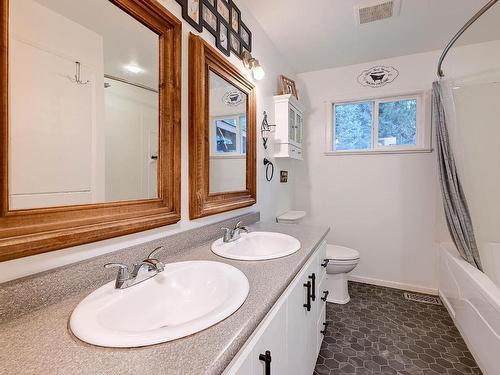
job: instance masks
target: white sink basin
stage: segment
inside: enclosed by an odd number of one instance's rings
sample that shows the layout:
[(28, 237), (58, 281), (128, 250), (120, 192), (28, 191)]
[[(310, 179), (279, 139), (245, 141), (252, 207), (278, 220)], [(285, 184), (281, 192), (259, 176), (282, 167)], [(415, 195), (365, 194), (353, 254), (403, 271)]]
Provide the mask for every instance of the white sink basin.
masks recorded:
[(247, 297), (249, 290), (248, 280), (242, 272), (234, 267), (220, 262), (202, 261), (190, 261), (169, 264), (165, 265), (165, 271), (143, 282), (123, 290), (114, 289), (114, 281), (101, 287), (82, 300), (73, 312), (70, 321), (70, 329), (80, 339), (91, 344), (108, 347), (139, 347), (174, 340), (203, 330), (227, 318), (241, 306)]
[(212, 244), (211, 248), (214, 253), (222, 257), (239, 260), (264, 260), (277, 258), (287, 256), (294, 253), (300, 249), (301, 245), (299, 241), (295, 238), (286, 234), (271, 232), (257, 232), (242, 233), (240, 238), (234, 242), (224, 243), (222, 238), (218, 239)]

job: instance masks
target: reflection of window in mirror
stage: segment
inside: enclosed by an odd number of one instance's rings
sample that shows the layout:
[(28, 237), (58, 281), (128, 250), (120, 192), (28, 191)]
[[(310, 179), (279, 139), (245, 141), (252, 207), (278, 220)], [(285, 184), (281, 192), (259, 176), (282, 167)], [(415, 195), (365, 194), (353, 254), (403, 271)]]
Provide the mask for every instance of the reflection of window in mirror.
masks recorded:
[(18, 209), (158, 198), (157, 182), (159, 111), (159, 36), (154, 32), (110, 2), (101, 0), (71, 1), (49, 0), (10, 0), (9, 29), (9, 77), (10, 84), (9, 107), (9, 209)]
[(210, 71), (209, 121), (210, 125), (210, 192), (217, 192), (240, 191), (246, 189), (246, 168), (247, 132), (246, 128), (247, 106), (247, 96), (242, 92), (214, 72)]

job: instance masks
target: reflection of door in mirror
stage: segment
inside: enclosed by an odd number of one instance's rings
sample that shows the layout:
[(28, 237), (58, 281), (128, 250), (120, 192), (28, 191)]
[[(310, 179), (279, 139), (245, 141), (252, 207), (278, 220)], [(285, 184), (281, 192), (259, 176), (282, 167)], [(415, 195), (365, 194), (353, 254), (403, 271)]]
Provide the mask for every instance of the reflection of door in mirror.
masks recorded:
[(157, 171), (159, 115), (158, 106), (159, 43), (158, 35), (106, 0), (16, 0), (9, 3), (9, 209), (19, 209), (157, 198)]
[(210, 142), (209, 189), (210, 193), (241, 191), (246, 189), (246, 165), (247, 131), (246, 127), (247, 111), (247, 95), (239, 90), (214, 72), (210, 71), (209, 88), (209, 110)]

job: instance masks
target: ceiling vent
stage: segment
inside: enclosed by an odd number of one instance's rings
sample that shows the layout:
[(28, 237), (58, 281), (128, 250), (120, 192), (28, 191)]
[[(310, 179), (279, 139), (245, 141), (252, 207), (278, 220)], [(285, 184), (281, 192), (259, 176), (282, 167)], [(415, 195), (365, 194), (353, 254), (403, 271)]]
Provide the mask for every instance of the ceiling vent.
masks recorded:
[(370, 1), (354, 7), (356, 21), (357, 25), (361, 25), (385, 19), (393, 17), (399, 15), (400, 5), (401, 4), (400, 0), (380, 0), (376, 1)]

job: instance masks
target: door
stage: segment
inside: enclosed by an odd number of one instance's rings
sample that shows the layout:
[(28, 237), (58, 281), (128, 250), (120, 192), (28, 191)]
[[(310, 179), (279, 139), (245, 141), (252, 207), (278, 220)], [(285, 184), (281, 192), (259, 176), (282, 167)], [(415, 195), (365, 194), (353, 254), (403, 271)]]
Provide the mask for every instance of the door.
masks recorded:
[[(287, 345), (286, 308), (286, 303), (283, 303), (254, 347), (251, 354), (252, 362), (252, 375), (284, 375), (289, 374), (287, 360)], [(270, 372), (266, 372), (266, 363), (263, 357), (267, 353), (267, 357), (272, 361), (268, 364)]]
[[(314, 262), (311, 262), (301, 274), (291, 292), (287, 302), (287, 310), (288, 358), (288, 362), (289, 368), (294, 369), (294, 374), (299, 375), (311, 375), (316, 361), (315, 351), (316, 347), (316, 336), (314, 336), (316, 321), (314, 311), (317, 300), (313, 301), (308, 298), (308, 291), (305, 285), (310, 281), (312, 286), (312, 280), (308, 277), (312, 275), (314, 267)], [(304, 305), (308, 303), (308, 300), (310, 300), (311, 308), (309, 311)]]

